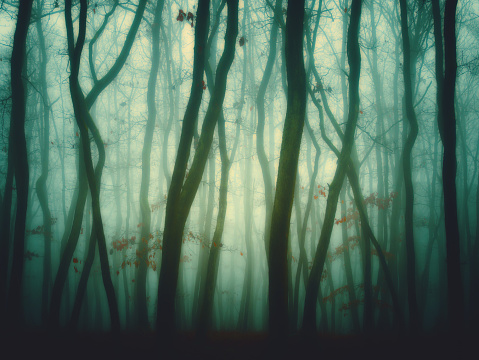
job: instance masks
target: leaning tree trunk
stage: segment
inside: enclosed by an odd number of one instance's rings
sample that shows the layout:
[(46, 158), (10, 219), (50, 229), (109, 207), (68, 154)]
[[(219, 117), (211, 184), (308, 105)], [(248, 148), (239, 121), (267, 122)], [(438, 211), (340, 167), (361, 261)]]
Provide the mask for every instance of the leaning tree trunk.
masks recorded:
[[(101, 271), (110, 310), (111, 323), (113, 330), (119, 331), (120, 326), (118, 308), (109, 268), (105, 237), (100, 209), (99, 188), (99, 181), (97, 182), (93, 165), (88, 129), (92, 130), (100, 155), (100, 159), (104, 158), (104, 149), (103, 144), (97, 141), (99, 135), (93, 125), (93, 120), (90, 116), (86, 102), (80, 86), (78, 76), (80, 65), (81, 54), (85, 40), (86, 26), (87, 4), (85, 0), (81, 0), (80, 17), (80, 24), (78, 33), (77, 44), (74, 45), (73, 27), (71, 13), (71, 0), (65, 2), (65, 18), (67, 30), (69, 55), (71, 64), (70, 85), (70, 89), (76, 121), (80, 130), (83, 155), (88, 183), (91, 192), (93, 216), (93, 231), (97, 238), (99, 251), (101, 262)], [(99, 179), (101, 175), (101, 170), (97, 175)]]
[[(140, 0), (134, 19), (127, 35), (122, 49), (119, 55), (110, 69), (101, 79), (97, 79), (94, 63), (90, 63), (90, 69), (92, 77), (94, 81), (94, 85), (86, 97), (82, 101), (84, 105), (81, 110), (83, 113), (86, 123), (92, 134), (98, 149), (99, 157), (95, 171), (98, 181), (98, 192), (105, 159), (105, 151), (100, 134), (88, 111), (101, 93), (116, 77), (126, 62), (140, 24), (146, 5), (147, 0)], [(49, 326), (52, 328), (58, 328), (59, 322), (59, 309), (61, 302), (61, 298), (72, 256), (77, 244), (80, 231), (88, 187), (87, 183), (87, 170), (85, 164), (87, 154), (85, 152), (80, 158), (79, 176), (80, 189), (78, 198), (75, 207), (75, 215), (69, 237), (63, 253), (53, 287), (50, 308), (50, 313)], [(105, 27), (109, 17), (116, 6), (116, 1), (112, 10), (105, 16), (104, 23), (90, 42), (90, 54), (93, 44), (100, 35)], [(82, 49), (77, 42), (76, 48), (73, 43), (73, 30), (69, 40), (69, 45), (78, 57), (77, 51), (81, 53)], [(105, 254), (101, 256), (104, 260), (108, 260), (106, 255), (106, 243), (104, 246), (100, 238), (99, 246), (104, 248)], [(103, 266), (104, 275), (110, 277), (109, 273), (108, 266)], [(71, 14), (71, 0), (65, 3), (67, 9)], [(99, 212), (95, 204), (94, 209), (94, 220), (100, 219), (95, 213)], [(86, 130), (80, 127), (80, 137), (83, 145), (82, 130)], [(78, 94), (83, 99), (83, 94), (80, 87)], [(90, 179), (93, 180), (95, 174), (90, 174)], [(86, 2), (81, 4), (86, 7)], [(90, 144), (87, 142), (88, 149)], [(103, 254), (103, 250), (99, 252)]]
[(269, 257), (269, 327), (272, 337), (277, 339), (285, 337), (288, 332), (288, 272), (287, 261), (289, 229), (300, 147), (304, 123), (306, 106), (306, 80), (303, 55), (303, 35), (304, 1), (288, 2), (286, 30), (286, 63), (288, 86), (287, 111), (284, 126), (274, 204), (271, 222)]
[(361, 12), (362, 0), (353, 0), (351, 7), (351, 15), (348, 33), (348, 41), (347, 45), (348, 61), (350, 67), (349, 82), (349, 111), (347, 124), (342, 142), (343, 146), (339, 157), (335, 174), (330, 186), (323, 226), (321, 233), (307, 287), (306, 292), (305, 304), (303, 318), (303, 330), (307, 333), (312, 333), (316, 331), (316, 302), (319, 284), (324, 265), (332, 231), (339, 196), (343, 181), (350, 162), (350, 156), (354, 141), (354, 135), (359, 112), (359, 86), (360, 68), (361, 60), (358, 39), (359, 27)]
[(158, 293), (157, 316), (157, 326), (160, 336), (171, 336), (175, 329), (175, 320), (174, 303), (176, 292), (183, 231), (195, 196), (201, 180), (213, 139), (215, 127), (222, 110), (226, 89), (227, 76), (234, 58), (234, 48), (238, 31), (237, 0), (228, 0), (228, 22), (225, 40), (225, 49), (219, 62), (216, 74), (216, 84), (204, 118), (201, 134), (190, 170), (184, 182), (191, 144), (195, 129), (195, 125), (202, 96), (202, 79), (206, 58), (204, 53), (209, 19), (209, 0), (199, 0), (197, 16), (197, 30), (195, 34), (195, 42), (193, 80), (191, 94), (184, 118), (182, 131), (168, 198), (165, 221), (163, 248), (163, 257), (161, 266)]

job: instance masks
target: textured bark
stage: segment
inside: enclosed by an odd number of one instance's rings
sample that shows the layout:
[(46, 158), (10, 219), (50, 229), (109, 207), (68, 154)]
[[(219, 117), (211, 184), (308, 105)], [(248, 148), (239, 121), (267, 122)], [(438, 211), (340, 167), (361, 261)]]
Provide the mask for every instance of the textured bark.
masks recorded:
[(288, 2), (286, 29), (286, 45), (285, 50), (288, 87), (287, 111), (283, 133), (274, 203), (271, 224), (269, 258), (269, 329), (273, 338), (282, 338), (288, 334), (288, 270), (287, 265), (288, 239), (293, 198), (299, 154), (304, 123), (306, 104), (306, 80), (303, 56), (303, 35), (304, 1)]

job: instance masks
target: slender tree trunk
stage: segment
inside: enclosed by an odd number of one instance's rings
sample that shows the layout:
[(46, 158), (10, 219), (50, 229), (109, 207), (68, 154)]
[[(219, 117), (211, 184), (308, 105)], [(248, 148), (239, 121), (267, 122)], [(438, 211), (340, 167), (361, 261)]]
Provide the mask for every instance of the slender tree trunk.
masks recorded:
[(277, 183), (271, 223), (269, 259), (269, 324), (270, 332), (273, 338), (280, 339), (288, 334), (288, 271), (287, 267), (288, 239), (291, 213), (301, 139), (304, 123), (306, 104), (306, 80), (303, 56), (303, 35), (304, 1), (288, 2), (286, 30), (286, 63), (288, 83), (288, 101), (280, 155)]
[(148, 312), (146, 298), (147, 291), (146, 286), (147, 273), (149, 260), (148, 253), (148, 244), (151, 233), (151, 212), (148, 199), (150, 178), (150, 162), (151, 150), (156, 118), (157, 114), (155, 100), (156, 88), (160, 57), (160, 50), (159, 46), (160, 36), (160, 23), (163, 10), (164, 0), (158, 0), (156, 5), (152, 27), (152, 63), (148, 83), (147, 97), (148, 113), (147, 125), (146, 125), (143, 149), (142, 154), (142, 174), (140, 192), (141, 223), (142, 223), (140, 240), (137, 252), (138, 269), (136, 283), (136, 304), (137, 308), (138, 324), (140, 328), (148, 328)]
[(203, 122), (201, 134), (190, 170), (183, 185), (189, 156), (189, 152), (195, 129), (196, 120), (202, 95), (202, 79), (206, 58), (204, 53), (209, 17), (209, 0), (200, 0), (198, 7), (195, 40), (193, 79), (191, 95), (184, 118), (182, 132), (168, 197), (164, 233), (163, 257), (161, 267), (158, 291), (157, 324), (160, 336), (172, 336), (175, 329), (175, 322), (174, 301), (178, 278), (179, 258), (181, 253), (182, 235), (189, 212), (201, 180), (213, 139), (214, 130), (222, 109), (226, 88), (227, 76), (234, 58), (234, 50), (238, 29), (237, 2), (232, 0), (228, 1), (228, 24), (225, 39), (225, 48), (218, 65), (215, 88), (213, 93)]
[[(26, 53), (25, 48), (33, 0), (25, 0), (20, 3), (18, 12), (17, 21), (14, 37), (11, 61), (11, 77), (12, 105), (9, 142), (9, 165), (13, 165), (13, 169), (17, 194), (16, 210), (13, 241), (13, 253), (7, 301), (7, 324), (15, 329), (20, 328), (23, 322), (22, 315), (22, 293), (25, 238), (25, 229), (29, 184), (29, 173), (25, 132), (26, 102), (26, 91), (22, 74), (26, 61)], [(1, 228), (4, 245), (1, 251), (8, 251), (10, 238), (11, 195), (13, 183), (7, 172), (7, 183), (4, 195), (6, 199), (3, 214), (6, 227)], [(2, 270), (8, 271), (8, 263)]]
[(48, 195), (46, 183), (48, 178), (50, 138), (50, 103), (47, 88), (46, 75), (48, 59), (47, 58), (45, 42), (41, 21), (41, 16), (36, 22), (36, 28), (38, 36), (41, 54), (40, 71), (39, 70), (43, 107), (43, 115), (39, 118), (43, 120), (43, 131), (41, 139), (41, 155), (42, 169), (41, 174), (36, 183), (36, 189), (43, 215), (44, 247), (42, 291), (42, 324), (46, 324), (48, 315), (48, 311), (51, 281), (51, 241), (52, 237), (51, 228), (51, 214), (48, 203)]
[(318, 288), (330, 240), (338, 200), (343, 181), (350, 161), (350, 156), (354, 141), (354, 135), (359, 112), (359, 94), (358, 90), (359, 86), (360, 66), (361, 60), (358, 40), (358, 36), (362, 2), (361, 0), (353, 0), (351, 8), (351, 15), (348, 36), (347, 50), (350, 69), (349, 80), (349, 109), (348, 120), (342, 143), (343, 145), (339, 158), (335, 174), (331, 185), (330, 183), (324, 223), (316, 251), (313, 265), (307, 287), (303, 319), (303, 330), (307, 333), (312, 334), (316, 329), (316, 304)]
[(463, 329), (464, 317), (464, 293), (461, 275), (460, 242), (457, 212), (456, 177), (457, 168), (456, 151), (456, 121), (454, 100), (457, 68), (456, 51), (456, 16), (457, 0), (446, 0), (444, 20), (444, 42), (445, 68), (443, 101), (443, 139), (444, 151), (442, 175), (443, 179), (444, 204), (445, 214), (447, 270), (448, 316), (450, 333), (458, 337)]
[(407, 7), (406, 0), (400, 0), (401, 16), (401, 23), (403, 46), (403, 55), (404, 67), (403, 71), (405, 88), (406, 114), (409, 124), (409, 133), (403, 151), (403, 166), (406, 200), (405, 223), (407, 270), (406, 268), (407, 279), (409, 316), (410, 328), (414, 333), (420, 330), (421, 327), (417, 302), (416, 279), (416, 272), (413, 225), (413, 208), (414, 196), (412, 178), (411, 154), (418, 132), (418, 126), (413, 101), (413, 92), (411, 80), (411, 59), (407, 14)]
[[(269, 45), (269, 53), (263, 77), (259, 86), (258, 93), (256, 99), (256, 104), (258, 111), (258, 122), (256, 130), (256, 147), (258, 158), (261, 168), (263, 177), (265, 192), (265, 205), (266, 209), (265, 220), (265, 230), (264, 234), (266, 255), (269, 256), (269, 236), (271, 224), (271, 219), (273, 203), (273, 181), (271, 177), (269, 162), (265, 151), (264, 140), (265, 114), (265, 94), (272, 72), (277, 54), (276, 48), (279, 22), (275, 19), (272, 24)], [(282, 8), (282, 0), (277, 0), (275, 7), (275, 18)], [(273, 117), (268, 120), (273, 122)], [(269, 156), (273, 158), (274, 153)], [(246, 57), (246, 48), (245, 50), (245, 59)], [(244, 71), (244, 75), (247, 73)]]

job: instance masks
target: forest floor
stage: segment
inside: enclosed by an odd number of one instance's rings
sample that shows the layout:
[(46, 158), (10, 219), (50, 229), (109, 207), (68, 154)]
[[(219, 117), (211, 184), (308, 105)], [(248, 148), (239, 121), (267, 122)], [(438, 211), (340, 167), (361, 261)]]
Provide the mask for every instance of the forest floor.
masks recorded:
[(7, 354), (13, 351), (14, 357), (9, 356), (1, 358), (30, 359), (80, 359), (180, 359), (221, 359), (228, 360), (239, 359), (243, 360), (256, 359), (335, 359), (407, 359), (470, 359), (477, 358), (477, 348), (479, 338), (476, 334), (465, 337), (457, 341), (453, 341), (446, 335), (427, 335), (414, 337), (408, 336), (376, 335), (371, 337), (347, 335), (320, 335), (306, 339), (300, 335), (292, 335), (279, 343), (271, 340), (266, 333), (250, 333), (222, 332), (212, 333), (201, 340), (196, 337), (194, 333), (182, 333), (167, 342), (160, 341), (154, 332), (142, 333), (123, 333), (115, 336), (108, 333), (76, 333), (75, 335), (63, 333), (54, 335), (43, 332), (22, 332), (14, 337), (12, 333), (3, 335), (0, 342), (1, 354)]

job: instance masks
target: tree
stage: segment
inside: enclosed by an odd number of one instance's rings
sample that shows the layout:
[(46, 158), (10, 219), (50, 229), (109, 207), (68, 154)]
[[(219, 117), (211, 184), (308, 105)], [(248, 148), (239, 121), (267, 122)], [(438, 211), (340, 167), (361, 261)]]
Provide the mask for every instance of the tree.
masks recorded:
[(146, 278), (149, 259), (148, 254), (148, 243), (151, 233), (151, 212), (148, 200), (150, 177), (150, 161), (154, 127), (157, 114), (155, 100), (156, 86), (159, 66), (160, 54), (159, 44), (160, 40), (160, 23), (165, 0), (158, 0), (154, 12), (154, 18), (152, 26), (152, 63), (148, 83), (147, 101), (148, 107), (148, 118), (145, 130), (145, 135), (142, 156), (142, 176), (140, 192), (140, 204), (142, 225), (141, 232), (141, 238), (139, 244), (137, 256), (137, 260), (139, 264), (137, 279), (137, 306), (139, 326), (145, 329), (148, 325), (148, 314), (146, 300)]
[(407, 15), (407, 5), (405, 0), (400, 0), (401, 16), (401, 25), (403, 44), (404, 70), (403, 68), (405, 91), (405, 102), (407, 117), (410, 129), (403, 151), (403, 167), (406, 196), (405, 226), (406, 238), (407, 266), (408, 299), (410, 326), (413, 332), (417, 332), (420, 326), (416, 292), (416, 272), (413, 225), (413, 210), (414, 196), (411, 169), (411, 152), (417, 137), (418, 129), (417, 121), (413, 103), (411, 79), (410, 48)]
[[(25, 47), (32, 8), (33, 0), (28, 0), (20, 2), (15, 30), (11, 63), (11, 73), (12, 105), (9, 140), (7, 178), (4, 195), (2, 217), (2, 251), (9, 253), (11, 208), (13, 184), (14, 177), (17, 193), (17, 202), (14, 226), (12, 267), (10, 274), (10, 281), (8, 289), (6, 323), (15, 328), (22, 327), (22, 294), (23, 272), (23, 262), (25, 243), (25, 227), (28, 201), (29, 179), (29, 173), (25, 135), (26, 91), (22, 74), (26, 61)], [(5, 297), (6, 279), (8, 271), (8, 261), (1, 269), (5, 272), (0, 275), (5, 283), (1, 284), (2, 288), (0, 295), (2, 299), (1, 306)], [(6, 311), (2, 305), (1, 312)]]
[(349, 77), (349, 111), (348, 120), (342, 141), (342, 147), (334, 177), (329, 187), (329, 191), (324, 219), (324, 223), (316, 250), (314, 261), (307, 286), (303, 318), (303, 331), (310, 334), (316, 331), (316, 302), (318, 289), (330, 240), (338, 200), (343, 181), (350, 161), (350, 156), (354, 141), (354, 134), (356, 127), (359, 111), (359, 83), (361, 60), (358, 39), (359, 26), (361, 13), (362, 0), (353, 0), (351, 7), (351, 15), (348, 33), (347, 51), (350, 70)]
[(286, 66), (288, 82), (288, 102), (282, 141), (275, 196), (272, 215), (269, 245), (269, 328), (273, 338), (281, 338), (287, 335), (288, 329), (288, 283), (287, 276), (288, 272), (287, 263), (288, 242), (289, 228), (298, 160), (305, 117), (306, 101), (306, 79), (303, 56), (303, 40), (304, 1), (288, 2), (286, 28)]

